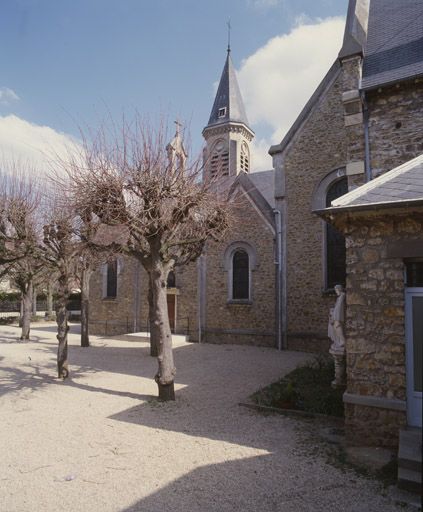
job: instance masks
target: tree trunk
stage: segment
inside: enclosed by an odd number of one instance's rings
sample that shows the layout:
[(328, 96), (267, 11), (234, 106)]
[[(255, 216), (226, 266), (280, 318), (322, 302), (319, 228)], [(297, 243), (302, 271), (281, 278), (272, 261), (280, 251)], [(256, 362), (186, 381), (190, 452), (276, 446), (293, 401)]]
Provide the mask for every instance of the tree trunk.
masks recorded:
[(21, 306), (21, 320), (20, 325), (22, 329), (20, 340), (29, 340), (30, 332), (30, 325), (32, 313), (33, 301), (33, 285), (31, 280), (26, 285), (22, 293)]
[(150, 273), (150, 281), (152, 290), (153, 316), (154, 329), (157, 329), (158, 341), (158, 371), (155, 377), (159, 391), (159, 399), (164, 401), (175, 400), (174, 387), (174, 378), (176, 371), (173, 360), (172, 339), (168, 316), (166, 290), (166, 272), (161, 264), (156, 264)]
[(66, 379), (69, 375), (67, 356), (68, 348), (68, 332), (69, 328), (68, 325), (66, 304), (67, 306), (68, 294), (59, 288), (59, 295), (56, 304), (56, 320), (58, 328), (58, 332), (57, 336), (58, 342), (57, 362), (58, 374), (58, 378)]
[(148, 300), (149, 306), (149, 314), (150, 336), (150, 356), (154, 357), (158, 357), (158, 351), (159, 339), (160, 333), (158, 328), (154, 319), (155, 317), (155, 310), (153, 296), (153, 286), (151, 281), (151, 277), (149, 276)]
[(47, 286), (47, 309), (46, 320), (53, 320), (54, 315), (53, 312), (53, 298), (52, 287), (50, 283), (50, 281)]
[(90, 347), (89, 338), (89, 291), (90, 279), (92, 271), (88, 269), (83, 269), (81, 277), (81, 347)]

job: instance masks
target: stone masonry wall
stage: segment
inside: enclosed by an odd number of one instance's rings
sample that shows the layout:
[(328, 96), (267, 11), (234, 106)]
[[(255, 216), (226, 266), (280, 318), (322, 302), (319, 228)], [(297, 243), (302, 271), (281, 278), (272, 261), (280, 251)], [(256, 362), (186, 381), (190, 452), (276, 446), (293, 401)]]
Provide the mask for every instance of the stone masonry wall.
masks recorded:
[[(347, 392), (356, 395), (402, 400), (406, 399), (405, 351), (404, 296), (404, 264), (401, 258), (387, 258), (387, 247), (394, 242), (400, 243), (420, 238), (423, 226), (422, 219), (412, 218), (410, 214), (404, 213), (403, 215), (378, 217), (374, 214), (354, 221), (347, 235), (347, 318), (346, 332), (347, 344)], [(346, 404), (346, 426), (350, 441), (354, 443), (366, 439), (366, 443), (381, 446), (395, 446), (398, 441), (398, 431), (406, 422), (405, 412), (353, 404)]]
[(147, 325), (148, 311), (147, 296), (148, 284), (147, 275), (139, 263), (134, 259), (127, 257), (121, 257), (121, 269), (118, 277), (117, 298), (103, 298), (103, 276), (100, 268), (92, 276), (90, 283), (90, 333), (95, 334), (107, 335), (128, 333), (145, 329)]
[(330, 89), (320, 101), (293, 143), (285, 158), (287, 213), (287, 227), (286, 237), (287, 255), (287, 322), (288, 348), (296, 350), (319, 351), (326, 351), (329, 347), (327, 335), (328, 311), (335, 298), (324, 293), (323, 245), (325, 224), (311, 211), (314, 189), (329, 172), (346, 166), (347, 142), (342, 101), (342, 94), (344, 86), (342, 72)]
[[(234, 217), (234, 224), (227, 236), (225, 242), (208, 242), (206, 250), (207, 273), (206, 278), (206, 316), (205, 341), (211, 343), (230, 343), (260, 345), (272, 347), (276, 346), (275, 331), (275, 289), (274, 232), (247, 199), (238, 197), (235, 202)], [(229, 244), (234, 241), (248, 242), (255, 250), (257, 254), (257, 267), (252, 273), (252, 304), (240, 304), (228, 303), (228, 273), (224, 267), (224, 253)]]
[(367, 101), (370, 115), (369, 122), (370, 152), (371, 166), (374, 177), (391, 169), (423, 153), (423, 80), (421, 79), (384, 88), (379, 91), (373, 91), (366, 93)]

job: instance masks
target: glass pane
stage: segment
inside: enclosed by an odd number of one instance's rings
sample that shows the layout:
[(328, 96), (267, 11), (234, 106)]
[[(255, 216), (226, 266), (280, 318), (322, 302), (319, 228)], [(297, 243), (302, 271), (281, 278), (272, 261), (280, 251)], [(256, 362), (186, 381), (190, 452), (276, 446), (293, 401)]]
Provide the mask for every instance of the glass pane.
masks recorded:
[(423, 262), (406, 262), (407, 280), (407, 287), (423, 287)]
[(422, 351), (423, 343), (423, 297), (414, 296), (412, 300), (413, 336), (413, 347), (414, 369), (414, 390), (418, 392), (422, 392), (422, 372), (423, 350)]
[[(342, 233), (337, 230), (331, 225), (327, 223), (326, 240), (326, 254), (327, 276), (327, 281), (326, 285), (328, 289), (333, 288), (337, 283), (345, 286), (346, 280), (346, 256), (345, 239)], [(330, 207), (332, 201), (348, 192), (348, 181), (345, 176), (330, 186), (327, 192), (326, 201), (326, 206)]]
[(244, 251), (236, 251), (233, 257), (233, 293), (232, 295), (233, 299), (242, 299), (249, 300), (249, 261), (248, 254)]
[(107, 297), (110, 298), (115, 298), (117, 294), (117, 261), (115, 260), (113, 261), (108, 263), (107, 266)]

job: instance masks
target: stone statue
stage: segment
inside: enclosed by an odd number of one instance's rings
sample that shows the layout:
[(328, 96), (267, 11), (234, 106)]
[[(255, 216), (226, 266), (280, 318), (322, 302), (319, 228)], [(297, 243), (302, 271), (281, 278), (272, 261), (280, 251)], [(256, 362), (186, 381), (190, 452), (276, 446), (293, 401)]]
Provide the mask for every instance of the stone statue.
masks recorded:
[(329, 338), (333, 341), (329, 351), (334, 360), (335, 366), (335, 378), (332, 382), (332, 387), (336, 388), (341, 387), (345, 387), (345, 337), (344, 333), (345, 315), (345, 293), (343, 287), (340, 285), (336, 285), (335, 290), (337, 297), (334, 307), (330, 309), (329, 317), (328, 334)]
[(345, 294), (342, 285), (335, 285), (335, 291), (337, 298), (334, 307), (330, 309), (329, 317), (328, 334), (333, 343), (332, 344), (331, 349), (340, 349), (344, 348), (345, 344), (344, 326), (345, 322)]

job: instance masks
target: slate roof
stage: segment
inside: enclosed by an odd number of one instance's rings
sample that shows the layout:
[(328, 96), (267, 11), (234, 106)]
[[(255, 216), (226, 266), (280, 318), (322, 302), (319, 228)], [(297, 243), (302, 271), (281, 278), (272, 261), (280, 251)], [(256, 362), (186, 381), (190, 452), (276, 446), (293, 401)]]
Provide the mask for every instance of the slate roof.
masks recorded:
[(274, 170), (270, 170), (248, 174), (243, 172), (238, 175), (231, 186), (230, 195), (234, 193), (236, 189), (240, 186), (244, 192), (248, 195), (254, 204), (259, 210), (270, 225), (274, 227), (275, 222), (273, 209), (275, 204), (274, 195)]
[(370, 0), (370, 5), (367, 40), (363, 65), (363, 71), (361, 87), (365, 90), (423, 75), (423, 0)]
[[(230, 122), (244, 123), (248, 128), (248, 121), (244, 106), (235, 71), (229, 51), (228, 52), (226, 61), (223, 69), (218, 88), (212, 109), (207, 127)], [(219, 110), (224, 108), (226, 109), (225, 116), (219, 116)]]
[(422, 154), (360, 187), (332, 201), (332, 206), (331, 211), (336, 212), (336, 208), (345, 209), (358, 209), (371, 206), (383, 206), (395, 205), (399, 206), (403, 203), (410, 204), (410, 202), (419, 202), (423, 201), (423, 154)]
[(276, 207), (275, 206), (275, 179), (274, 170), (254, 172), (247, 175), (250, 181), (256, 187), (272, 208)]

